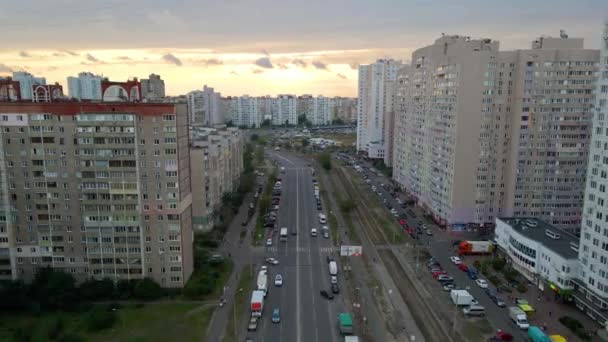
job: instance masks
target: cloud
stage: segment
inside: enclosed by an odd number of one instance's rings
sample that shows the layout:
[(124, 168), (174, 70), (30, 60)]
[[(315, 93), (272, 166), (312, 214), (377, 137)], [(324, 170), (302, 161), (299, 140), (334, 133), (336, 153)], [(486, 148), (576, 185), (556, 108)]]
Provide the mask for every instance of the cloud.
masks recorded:
[(119, 56), (114, 59), (126, 61), (131, 60), (131, 58), (127, 56)]
[(205, 65), (205, 67), (221, 65), (225, 64), (224, 63), (223, 61), (217, 58), (212, 58), (208, 59), (202, 59), (197, 61), (197, 63), (199, 63)]
[(338, 73), (337, 76), (342, 79), (346, 79), (348, 78), (344, 75), (340, 73)]
[(63, 52), (72, 56), (79, 56), (79, 54), (75, 52), (68, 50), (60, 50)]
[(358, 70), (359, 66), (359, 63), (353, 62), (354, 63), (350, 63), (349, 66), (350, 68), (354, 70)]
[(324, 63), (320, 61), (313, 61), (312, 64), (316, 69), (324, 70), (328, 70), (327, 65)]
[(64, 56), (64, 53), (59, 52), (55, 52), (51, 55), (55, 57), (60, 57)]
[(165, 62), (176, 65), (177, 66), (182, 66), (182, 61), (172, 54), (168, 53), (170, 54), (165, 54), (162, 58)]
[(277, 66), (278, 64), (279, 69), (284, 70), (288, 69), (288, 66), (287, 65), (282, 63), (278, 63)]
[(20, 51), (19, 56), (25, 58), (31, 57), (31, 55), (26, 51)]
[(9, 73), (13, 71), (13, 69), (8, 66), (4, 64), (1, 64), (0, 62), (0, 72), (7, 73)]
[(255, 74), (260, 74), (264, 72), (263, 70), (259, 69), (254, 69), (251, 71)]
[(274, 68), (273, 64), (272, 63), (268, 57), (263, 57), (258, 59), (253, 63), (256, 65), (260, 67), (270, 69)]
[(295, 59), (291, 61), (291, 63), (299, 67), (303, 68), (307, 67), (307, 63), (304, 60), (300, 59)]
[(266, 56), (270, 56), (270, 55), (266, 49), (262, 49), (261, 53), (262, 51), (262, 55), (263, 54)]
[(58, 67), (54, 66), (49, 66), (47, 69), (47, 71), (54, 71), (58, 69)]
[(235, 71), (234, 70), (230, 71), (230, 74), (233, 75), (238, 75), (236, 76), (240, 75)]
[(86, 56), (87, 61), (94, 62), (99, 62), (99, 60), (95, 57), (89, 53), (87, 53)]

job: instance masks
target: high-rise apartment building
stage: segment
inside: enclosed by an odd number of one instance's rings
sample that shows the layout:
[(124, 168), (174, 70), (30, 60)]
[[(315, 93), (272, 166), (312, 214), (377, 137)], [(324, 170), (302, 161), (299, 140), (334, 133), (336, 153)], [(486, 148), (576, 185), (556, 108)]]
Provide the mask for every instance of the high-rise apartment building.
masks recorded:
[(190, 152), (192, 180), (192, 193), (193, 227), (197, 230), (208, 230), (213, 227), (214, 219), (214, 214), (221, 207), (223, 194), (235, 191), (239, 184), (239, 179), (243, 169), (243, 136), (239, 129), (232, 127), (211, 128), (203, 127), (193, 127), (191, 133), (191, 147)]
[(406, 99), (409, 100), (409, 96), (408, 91), (411, 90), (409, 83), (410, 79), (410, 65), (404, 65), (397, 73), (397, 79), (394, 84), (394, 123), (393, 164), (393, 177), (398, 184), (406, 184), (406, 166), (405, 161), (406, 153), (409, 141), (416, 141), (408, 138), (407, 134), (412, 132), (408, 127), (406, 120)]
[(402, 66), (402, 62), (389, 59), (379, 59), (375, 63), (359, 66), (357, 129), (357, 150), (365, 153), (367, 157), (375, 159), (382, 159), (386, 165), (390, 166), (392, 162), (393, 129), (394, 125), (393, 97), (394, 83), (397, 77), (397, 72)]
[(68, 89), (68, 96), (75, 99), (83, 100), (102, 101), (102, 93), (101, 82), (103, 81), (103, 77), (87, 72), (80, 72), (77, 77), (67, 77)]
[(304, 94), (297, 97), (296, 108), (297, 116), (299, 117), (302, 115), (304, 115), (308, 121), (313, 122), (314, 97), (308, 94)]
[(292, 95), (278, 95), (277, 97), (272, 99), (272, 124), (275, 125), (297, 125), (296, 102), (296, 96)]
[(160, 76), (155, 74), (150, 74), (149, 79), (141, 79), (142, 94), (142, 98), (150, 100), (159, 100), (165, 97), (165, 85), (164, 80), (162, 80)]
[(247, 95), (236, 97), (230, 97), (231, 104), (230, 107), (232, 111), (231, 113), (232, 121), (235, 126), (252, 128), (250, 127), (259, 127), (262, 121), (262, 118), (259, 112), (259, 99), (255, 97), (251, 97)]
[(409, 71), (400, 78), (404, 83), (397, 101), (399, 121), (396, 135), (395, 179), (414, 195), (439, 223), (458, 229), (468, 225), (491, 226), (497, 216), (525, 216), (538, 218), (562, 229), (576, 230), (580, 218), (583, 182), (588, 149), (591, 105), (598, 51), (584, 49), (582, 39), (568, 38), (563, 32), (560, 38), (545, 37), (533, 42), (532, 49), (500, 52), (497, 42), (487, 39), (475, 40), (460, 36), (443, 36), (432, 45), (415, 51)]
[(577, 306), (587, 312), (587, 314), (603, 324), (608, 320), (608, 251), (608, 199), (606, 194), (608, 186), (608, 22), (605, 22), (601, 45), (601, 56), (599, 60), (599, 70), (595, 92), (595, 109), (593, 115), (592, 133), (586, 182), (584, 206), (580, 236), (579, 257), (581, 265), (580, 276), (575, 282), (577, 289), (574, 295)]
[[(477, 171), (480, 178), (485, 176), (486, 189), (505, 197), (495, 203), (503, 216), (532, 216), (573, 233), (578, 233), (580, 226), (592, 122), (592, 114), (599, 50), (584, 49), (582, 38), (569, 38), (562, 30), (559, 38), (543, 37), (533, 41), (531, 49), (501, 52), (497, 67), (488, 71), (490, 77), (495, 73), (495, 98), (486, 97), (486, 103), (482, 103), (482, 108), (498, 114), (501, 120), (506, 116), (507, 120), (504, 132), (500, 130), (494, 134), (505, 134), (509, 140), (504, 142), (508, 148), (504, 165), (497, 161), (489, 167), (503, 167), (502, 179), (495, 179), (480, 166)], [(488, 216), (497, 211), (482, 213)], [(496, 121), (496, 126), (500, 125), (502, 121)], [(498, 184), (505, 187), (498, 190)], [(488, 100), (495, 101), (489, 105)], [(495, 141), (501, 142), (498, 136)]]
[(357, 98), (338, 97), (334, 97), (333, 99), (335, 107), (333, 115), (333, 120), (339, 119), (349, 124), (357, 121)]
[(63, 102), (42, 104), (22, 103), (0, 103), (0, 150), (0, 211), (0, 256), (10, 259), (10, 275), (4, 262), (0, 272), (0, 278), (31, 280), (37, 268), (49, 266), (71, 273), (79, 280), (107, 277), (114, 280), (152, 278), (164, 287), (183, 287), (193, 271), (189, 143), (186, 106), (177, 104), (155, 104)]
[(335, 107), (335, 103), (333, 98), (326, 97), (319, 95), (313, 99), (313, 104), (311, 120), (312, 124), (316, 126), (323, 125), (328, 125), (332, 123)]
[(32, 100), (34, 97), (34, 92), (35, 86), (42, 86), (46, 85), (46, 79), (43, 77), (36, 77), (29, 73), (24, 71), (20, 72), (13, 72), (13, 76), (12, 79), (19, 82), (20, 86), (20, 95), (22, 100)]
[(193, 124), (207, 126), (211, 126), (225, 123), (224, 122), (224, 116), (222, 111), (221, 98), (221, 94), (214, 91), (214, 89), (205, 85), (202, 91), (194, 91), (187, 94), (188, 102), (188, 111), (190, 120), (190, 124)]

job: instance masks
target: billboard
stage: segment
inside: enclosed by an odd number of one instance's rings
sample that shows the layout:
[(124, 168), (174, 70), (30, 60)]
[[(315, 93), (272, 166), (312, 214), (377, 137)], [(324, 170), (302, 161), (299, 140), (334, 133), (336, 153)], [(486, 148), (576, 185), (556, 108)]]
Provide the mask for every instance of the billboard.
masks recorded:
[(361, 256), (362, 254), (362, 246), (342, 245), (341, 244), (340, 251), (340, 255), (343, 256)]

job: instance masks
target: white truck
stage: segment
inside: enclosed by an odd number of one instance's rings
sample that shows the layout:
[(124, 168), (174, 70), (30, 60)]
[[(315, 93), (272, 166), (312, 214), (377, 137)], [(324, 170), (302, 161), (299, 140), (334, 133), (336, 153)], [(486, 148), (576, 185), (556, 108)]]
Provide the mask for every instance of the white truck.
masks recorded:
[(335, 276), (337, 276), (338, 272), (338, 269), (336, 261), (331, 261), (328, 263), (329, 267), (329, 271), (330, 275)]
[(451, 298), (454, 304), (458, 306), (467, 306), (471, 305), (474, 299), (472, 295), (466, 290), (451, 290), (450, 295)]
[(287, 241), (288, 235), (288, 229), (286, 227), (282, 227), (280, 231), (280, 241)]
[(256, 290), (252, 292), (251, 303), (250, 305), (251, 309), (251, 313), (252, 317), (261, 317), (262, 315), (263, 308), (264, 304), (264, 292), (262, 291)]
[(527, 320), (527, 316), (523, 310), (521, 308), (517, 307), (509, 307), (509, 316), (513, 322), (517, 325), (517, 327), (523, 330), (527, 330), (530, 326), (528, 321)]
[(261, 291), (265, 294), (263, 295), (266, 296), (268, 291), (268, 279), (267, 270), (261, 270), (258, 275), (257, 282), (257, 290)]

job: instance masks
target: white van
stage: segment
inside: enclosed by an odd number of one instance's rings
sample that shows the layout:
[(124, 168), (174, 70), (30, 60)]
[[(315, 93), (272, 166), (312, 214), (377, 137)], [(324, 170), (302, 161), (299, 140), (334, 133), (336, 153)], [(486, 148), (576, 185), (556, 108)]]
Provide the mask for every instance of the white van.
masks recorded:
[(467, 307), (466, 307), (462, 310), (465, 316), (484, 316), (485, 314), (485, 309), (483, 306), (477, 305), (472, 305)]

